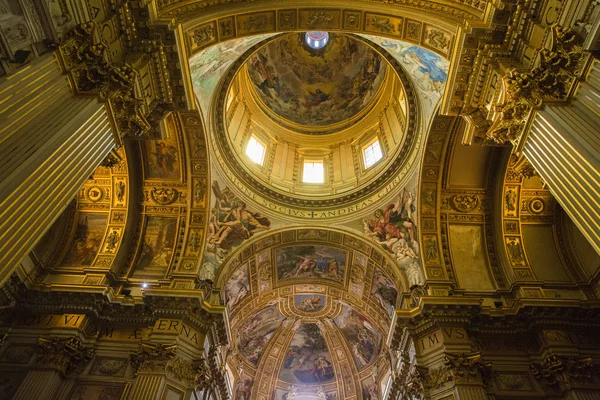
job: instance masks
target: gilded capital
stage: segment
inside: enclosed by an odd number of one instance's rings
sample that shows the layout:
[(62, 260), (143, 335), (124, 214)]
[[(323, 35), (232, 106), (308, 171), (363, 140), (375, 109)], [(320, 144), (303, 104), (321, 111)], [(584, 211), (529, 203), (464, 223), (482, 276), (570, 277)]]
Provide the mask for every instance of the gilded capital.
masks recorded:
[(93, 348), (84, 346), (80, 339), (76, 338), (70, 338), (64, 339), (40, 337), (36, 349), (37, 361), (40, 365), (53, 367), (58, 369), (69, 375), (73, 374), (76, 375), (80, 374), (94, 355), (95, 350)]
[[(500, 80), (500, 86), (495, 99), (491, 104), (491, 111), (475, 108), (470, 108), (461, 113), (471, 128), (471, 134), (465, 138), (466, 144), (471, 144), (477, 140), (485, 144), (499, 145), (510, 144), (516, 145), (522, 141), (524, 133), (528, 130), (534, 111), (541, 108), (546, 104), (568, 102), (575, 90), (576, 86), (584, 71), (590, 57), (589, 52), (584, 51), (578, 43), (578, 38), (573, 30), (554, 25), (551, 29), (551, 39), (550, 49), (540, 49), (539, 63), (538, 67), (528, 70), (520, 70), (516, 68), (510, 68)], [(487, 118), (482, 117), (487, 114)]]

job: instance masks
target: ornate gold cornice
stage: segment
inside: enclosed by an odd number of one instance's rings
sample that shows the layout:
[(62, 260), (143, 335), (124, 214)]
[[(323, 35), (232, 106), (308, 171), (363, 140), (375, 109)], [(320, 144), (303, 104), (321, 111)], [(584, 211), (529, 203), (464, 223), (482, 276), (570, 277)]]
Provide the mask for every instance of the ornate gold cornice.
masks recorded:
[(93, 288), (81, 286), (78, 292), (76, 287), (62, 287), (56, 286), (46, 291), (42, 291), (37, 288), (27, 289), (16, 277), (6, 283), (3, 288), (5, 295), (16, 303), (15, 307), (4, 309), (0, 315), (0, 322), (4, 325), (10, 325), (12, 320), (19, 314), (30, 315), (48, 313), (75, 313), (88, 315), (95, 324), (104, 324), (152, 325), (160, 318), (176, 318), (185, 320), (188, 325), (202, 332), (207, 332), (214, 329), (219, 343), (226, 345), (229, 341), (227, 332), (225, 311), (223, 307), (210, 305), (204, 301), (203, 292), (199, 290), (189, 290), (185, 293), (169, 294), (168, 290), (154, 294), (149, 290), (139, 302), (118, 300), (111, 289), (107, 291), (105, 287), (97, 287)]

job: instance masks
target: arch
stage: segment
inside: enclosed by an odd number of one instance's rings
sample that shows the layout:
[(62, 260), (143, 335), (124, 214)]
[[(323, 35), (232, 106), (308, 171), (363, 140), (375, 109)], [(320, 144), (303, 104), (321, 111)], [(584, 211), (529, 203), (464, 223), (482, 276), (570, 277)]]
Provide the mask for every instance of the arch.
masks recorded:
[(391, 255), (368, 240), (356, 233), (341, 229), (315, 225), (314, 227), (298, 226), (274, 230), (267, 233), (255, 236), (248, 240), (241, 246), (237, 247), (222, 264), (214, 279), (214, 290), (222, 290), (225, 283), (238, 268), (258, 251), (262, 251), (293, 242), (292, 235), (285, 241), (281, 240), (281, 235), (290, 235), (290, 233), (303, 232), (306, 238), (298, 240), (298, 236), (293, 236), (297, 239), (292, 243), (315, 243), (315, 239), (321, 238), (321, 236), (311, 236), (309, 231), (314, 231), (314, 235), (326, 234), (327, 239), (334, 237), (333, 245), (344, 247), (352, 243), (360, 247), (362, 254), (368, 257), (373, 256), (385, 263), (392, 269), (386, 270), (393, 272), (397, 278), (396, 283), (403, 290), (399, 293), (407, 293), (410, 287), (406, 274), (401, 271)]
[[(345, 230), (319, 226), (308, 228), (304, 226), (286, 228), (259, 235), (249, 240), (232, 253), (215, 280), (215, 289), (224, 293), (232, 335), (232, 356), (227, 360), (233, 369), (244, 371), (243, 385), (239, 390), (248, 390), (249, 384), (253, 394), (258, 392), (271, 398), (276, 394), (281, 395), (287, 391), (290, 384), (296, 384), (300, 394), (308, 395), (321, 386), (325, 393), (337, 393), (340, 399), (362, 390), (364, 385), (373, 385), (371, 378), (385, 372), (381, 365), (387, 362), (387, 346), (384, 342), (391, 325), (393, 310), (397, 307), (406, 307), (400, 294), (408, 291), (407, 279), (387, 253), (372, 242)], [(308, 372), (313, 364), (320, 364), (321, 372), (316, 378)], [(307, 343), (319, 350), (315, 353), (302, 350)], [(311, 272), (320, 269), (325, 272), (305, 273), (304, 266), (309, 266)], [(393, 304), (387, 296), (395, 290)], [(328, 273), (335, 262), (335, 274)], [(358, 335), (364, 340), (365, 344), (358, 343)], [(304, 257), (311, 258), (310, 265)], [(309, 361), (302, 361), (303, 354)]]
[[(497, 6), (485, 1), (447, 2), (419, 2), (408, 0), (392, 4), (386, 1), (365, 3), (354, 0), (347, 2), (330, 2), (327, 7), (304, 6), (300, 3), (282, 0), (268, 3), (253, 3), (250, 11), (246, 4), (234, 2), (212, 7), (211, 3), (203, 1), (189, 2), (178, 1), (158, 2), (151, 7), (151, 19), (155, 22), (171, 23), (178, 26), (178, 41), (184, 45), (182, 59), (187, 59), (204, 49), (226, 40), (253, 35), (312, 30), (316, 29), (342, 32), (371, 34), (401, 40), (427, 48), (452, 61), (452, 71), (442, 108), (444, 113), (459, 114), (464, 100), (464, 91), (453, 93), (454, 81), (465, 83), (471, 69), (478, 42), (486, 39), (482, 34), (490, 24)], [(194, 108), (193, 89), (187, 81), (186, 91), (188, 106)], [(184, 75), (190, 75), (187, 64), (184, 68)]]

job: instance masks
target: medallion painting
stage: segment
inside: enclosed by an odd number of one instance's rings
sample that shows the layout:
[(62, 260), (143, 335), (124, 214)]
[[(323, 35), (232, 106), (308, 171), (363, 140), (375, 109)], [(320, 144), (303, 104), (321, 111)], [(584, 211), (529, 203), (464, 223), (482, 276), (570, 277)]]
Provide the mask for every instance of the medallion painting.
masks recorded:
[(319, 311), (323, 309), (325, 305), (325, 295), (313, 294), (297, 294), (294, 298), (295, 308), (303, 312), (315, 312)]
[(384, 310), (390, 317), (394, 309), (398, 295), (398, 291), (396, 286), (392, 280), (380, 269), (376, 268), (373, 279), (371, 291), (371, 298), (384, 309)]
[(371, 104), (385, 76), (386, 66), (385, 61), (372, 49), (361, 41), (346, 35), (330, 34), (329, 43), (322, 49), (314, 50), (305, 45), (303, 33), (294, 33), (275, 39), (263, 47), (248, 60), (248, 72), (256, 92), (266, 107), (276, 114), (278, 122), (281, 117), (296, 124), (304, 126), (322, 127), (338, 123), (354, 116)]
[(244, 265), (236, 270), (224, 286), (224, 294), (228, 305), (231, 310), (245, 297), (250, 293), (250, 287), (248, 269), (247, 265)]
[(107, 214), (102, 214), (79, 213), (77, 224), (75, 231), (72, 244), (62, 262), (63, 265), (91, 265), (96, 255), (99, 251), (105, 232), (107, 224)]
[(361, 369), (370, 364), (375, 360), (380, 351), (382, 340), (382, 333), (367, 319), (350, 307), (346, 305), (344, 305), (340, 314), (335, 318), (334, 322), (342, 332), (347, 341), (349, 347), (359, 369)]
[(174, 217), (148, 216), (147, 219), (145, 232), (139, 257), (133, 277), (144, 278), (148, 277), (155, 278), (160, 278), (164, 277), (170, 264), (173, 253), (177, 231), (177, 219)]
[(240, 354), (244, 357), (246, 361), (255, 366), (257, 366), (260, 359), (269, 341), (272, 337), (283, 321), (283, 317), (278, 311), (276, 306), (272, 305), (254, 314), (243, 323), (237, 330), (237, 341)]
[(424, 279), (419, 254), (419, 247), (416, 222), (416, 200), (415, 191), (403, 189), (394, 203), (387, 204), (385, 208), (376, 210), (372, 217), (363, 220), (364, 234), (377, 243), (394, 257), (401, 269), (405, 272), (410, 286), (424, 284)]
[(304, 323), (299, 326), (285, 355), (279, 378), (287, 382), (295, 384), (316, 384), (328, 382), (334, 379), (334, 370), (328, 348), (319, 328), (316, 324), (306, 324)]
[(328, 280), (343, 283), (346, 267), (346, 261), (348, 255), (346, 251), (326, 246), (291, 246), (277, 249), (276, 258), (277, 256), (278, 274), (278, 280), (315, 278)]

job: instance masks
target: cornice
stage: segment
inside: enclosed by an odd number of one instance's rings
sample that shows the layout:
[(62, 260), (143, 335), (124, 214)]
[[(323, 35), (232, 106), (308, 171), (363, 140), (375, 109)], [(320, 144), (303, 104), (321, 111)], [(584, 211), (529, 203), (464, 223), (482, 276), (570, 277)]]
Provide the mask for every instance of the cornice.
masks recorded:
[(396, 310), (392, 322), (392, 340), (391, 347), (395, 348), (401, 341), (402, 336), (407, 329), (415, 334), (423, 334), (443, 327), (462, 326), (466, 327), (469, 332), (479, 334), (522, 334), (531, 333), (534, 329), (550, 328), (573, 329), (582, 329), (600, 331), (600, 300), (590, 301), (543, 299), (521, 299), (516, 301), (509, 307), (495, 308), (483, 305), (483, 298), (455, 297), (440, 297), (428, 296), (422, 298), (418, 305), (411, 309), (404, 309)]
[(85, 314), (95, 321), (114, 324), (149, 325), (153, 324), (157, 319), (165, 317), (176, 317), (185, 320), (188, 324), (202, 332), (208, 332), (214, 325), (217, 331), (218, 339), (221, 343), (228, 343), (225, 307), (208, 305), (204, 300), (203, 290), (189, 290), (170, 293), (166, 290), (151, 291), (140, 299), (124, 300), (116, 301), (112, 295), (112, 288), (92, 288), (81, 285), (77, 287), (61, 285), (59, 291), (57, 287), (52, 287), (48, 290), (27, 289), (16, 277), (12, 279), (3, 288), (6, 295), (15, 303), (14, 307), (6, 309), (0, 315), (0, 319), (4, 324), (16, 314), (27, 313), (35, 314), (40, 313), (76, 313)]

